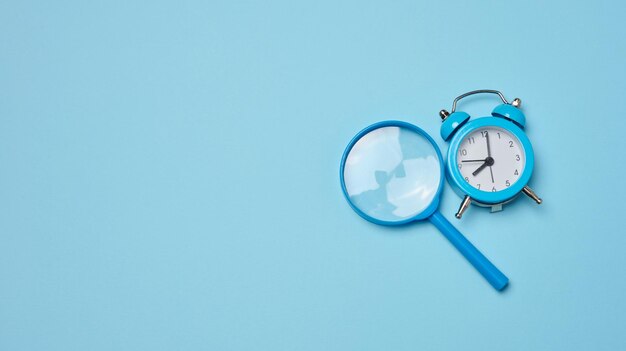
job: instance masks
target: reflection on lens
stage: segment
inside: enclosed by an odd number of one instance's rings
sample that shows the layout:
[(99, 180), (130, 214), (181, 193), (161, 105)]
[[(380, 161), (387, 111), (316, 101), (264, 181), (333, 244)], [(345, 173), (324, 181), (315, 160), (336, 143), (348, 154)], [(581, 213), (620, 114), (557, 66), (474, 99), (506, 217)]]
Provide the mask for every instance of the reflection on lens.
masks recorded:
[(346, 158), (344, 168), (344, 182), (349, 199), (360, 211), (375, 219), (388, 222), (400, 221), (416, 216), (426, 209), (434, 199), (441, 182), (441, 165), (435, 148), (427, 138), (415, 131), (402, 127), (391, 126), (375, 129), (362, 136), (353, 146)]

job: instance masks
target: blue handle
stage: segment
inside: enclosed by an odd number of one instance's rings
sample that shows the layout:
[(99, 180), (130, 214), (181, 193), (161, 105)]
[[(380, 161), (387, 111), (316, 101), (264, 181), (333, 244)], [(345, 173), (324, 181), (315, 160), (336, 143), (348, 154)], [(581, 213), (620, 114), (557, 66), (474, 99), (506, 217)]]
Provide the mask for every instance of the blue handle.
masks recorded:
[(500, 271), (475, 247), (438, 211), (436, 211), (428, 218), (444, 235), (484, 277), (496, 290), (501, 291), (507, 286), (509, 279)]

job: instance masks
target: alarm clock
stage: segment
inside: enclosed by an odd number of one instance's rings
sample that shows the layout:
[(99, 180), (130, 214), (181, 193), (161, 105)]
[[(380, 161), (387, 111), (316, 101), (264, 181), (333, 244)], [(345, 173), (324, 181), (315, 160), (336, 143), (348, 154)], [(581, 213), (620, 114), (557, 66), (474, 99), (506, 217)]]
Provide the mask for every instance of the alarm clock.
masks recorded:
[[(494, 90), (474, 90), (461, 95), (454, 99), (451, 111), (441, 110), (439, 114), (442, 119), (440, 134), (443, 139), (450, 142), (446, 160), (447, 176), (450, 184), (463, 199), (455, 217), (460, 219), (470, 204), (491, 208), (492, 212), (501, 211), (503, 205), (515, 199), (520, 193), (524, 193), (538, 204), (543, 202), (528, 185), (534, 166), (534, 154), (532, 146), (524, 130), (526, 119), (524, 114), (520, 109), (521, 101), (518, 97), (509, 103), (501, 92)], [(470, 120), (469, 113), (456, 110), (457, 103), (463, 98), (477, 94), (497, 94), (503, 103), (495, 107), (490, 116)]]

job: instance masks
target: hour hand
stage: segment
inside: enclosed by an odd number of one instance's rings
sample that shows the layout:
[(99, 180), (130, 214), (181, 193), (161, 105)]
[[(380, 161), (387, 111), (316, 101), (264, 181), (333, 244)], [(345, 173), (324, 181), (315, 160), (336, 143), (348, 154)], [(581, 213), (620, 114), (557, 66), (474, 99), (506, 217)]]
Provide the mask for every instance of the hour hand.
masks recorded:
[(484, 161), (484, 163), (477, 169), (473, 172), (472, 173), (473, 176), (475, 176), (479, 173), (485, 168), (494, 164), (494, 159), (491, 157), (487, 157)]
[(480, 167), (473, 172), (472, 173), (473, 176), (475, 176), (479, 173), (485, 168), (488, 166), (487, 163), (488, 162), (484, 162)]

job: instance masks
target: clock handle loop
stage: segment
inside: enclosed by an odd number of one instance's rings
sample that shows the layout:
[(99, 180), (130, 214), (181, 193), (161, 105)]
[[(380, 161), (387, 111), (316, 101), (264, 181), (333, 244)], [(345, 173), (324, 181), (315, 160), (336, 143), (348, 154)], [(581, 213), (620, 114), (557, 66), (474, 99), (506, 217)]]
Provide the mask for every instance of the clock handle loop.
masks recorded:
[(481, 90), (476, 90), (465, 93), (459, 96), (454, 99), (451, 111), (453, 114), (456, 110), (457, 103), (462, 99), (469, 96), (477, 94), (494, 94), (498, 95), (503, 102), (503, 103), (508, 104), (510, 104), (509, 103), (501, 92), (496, 90), (484, 89), (479, 89)]

